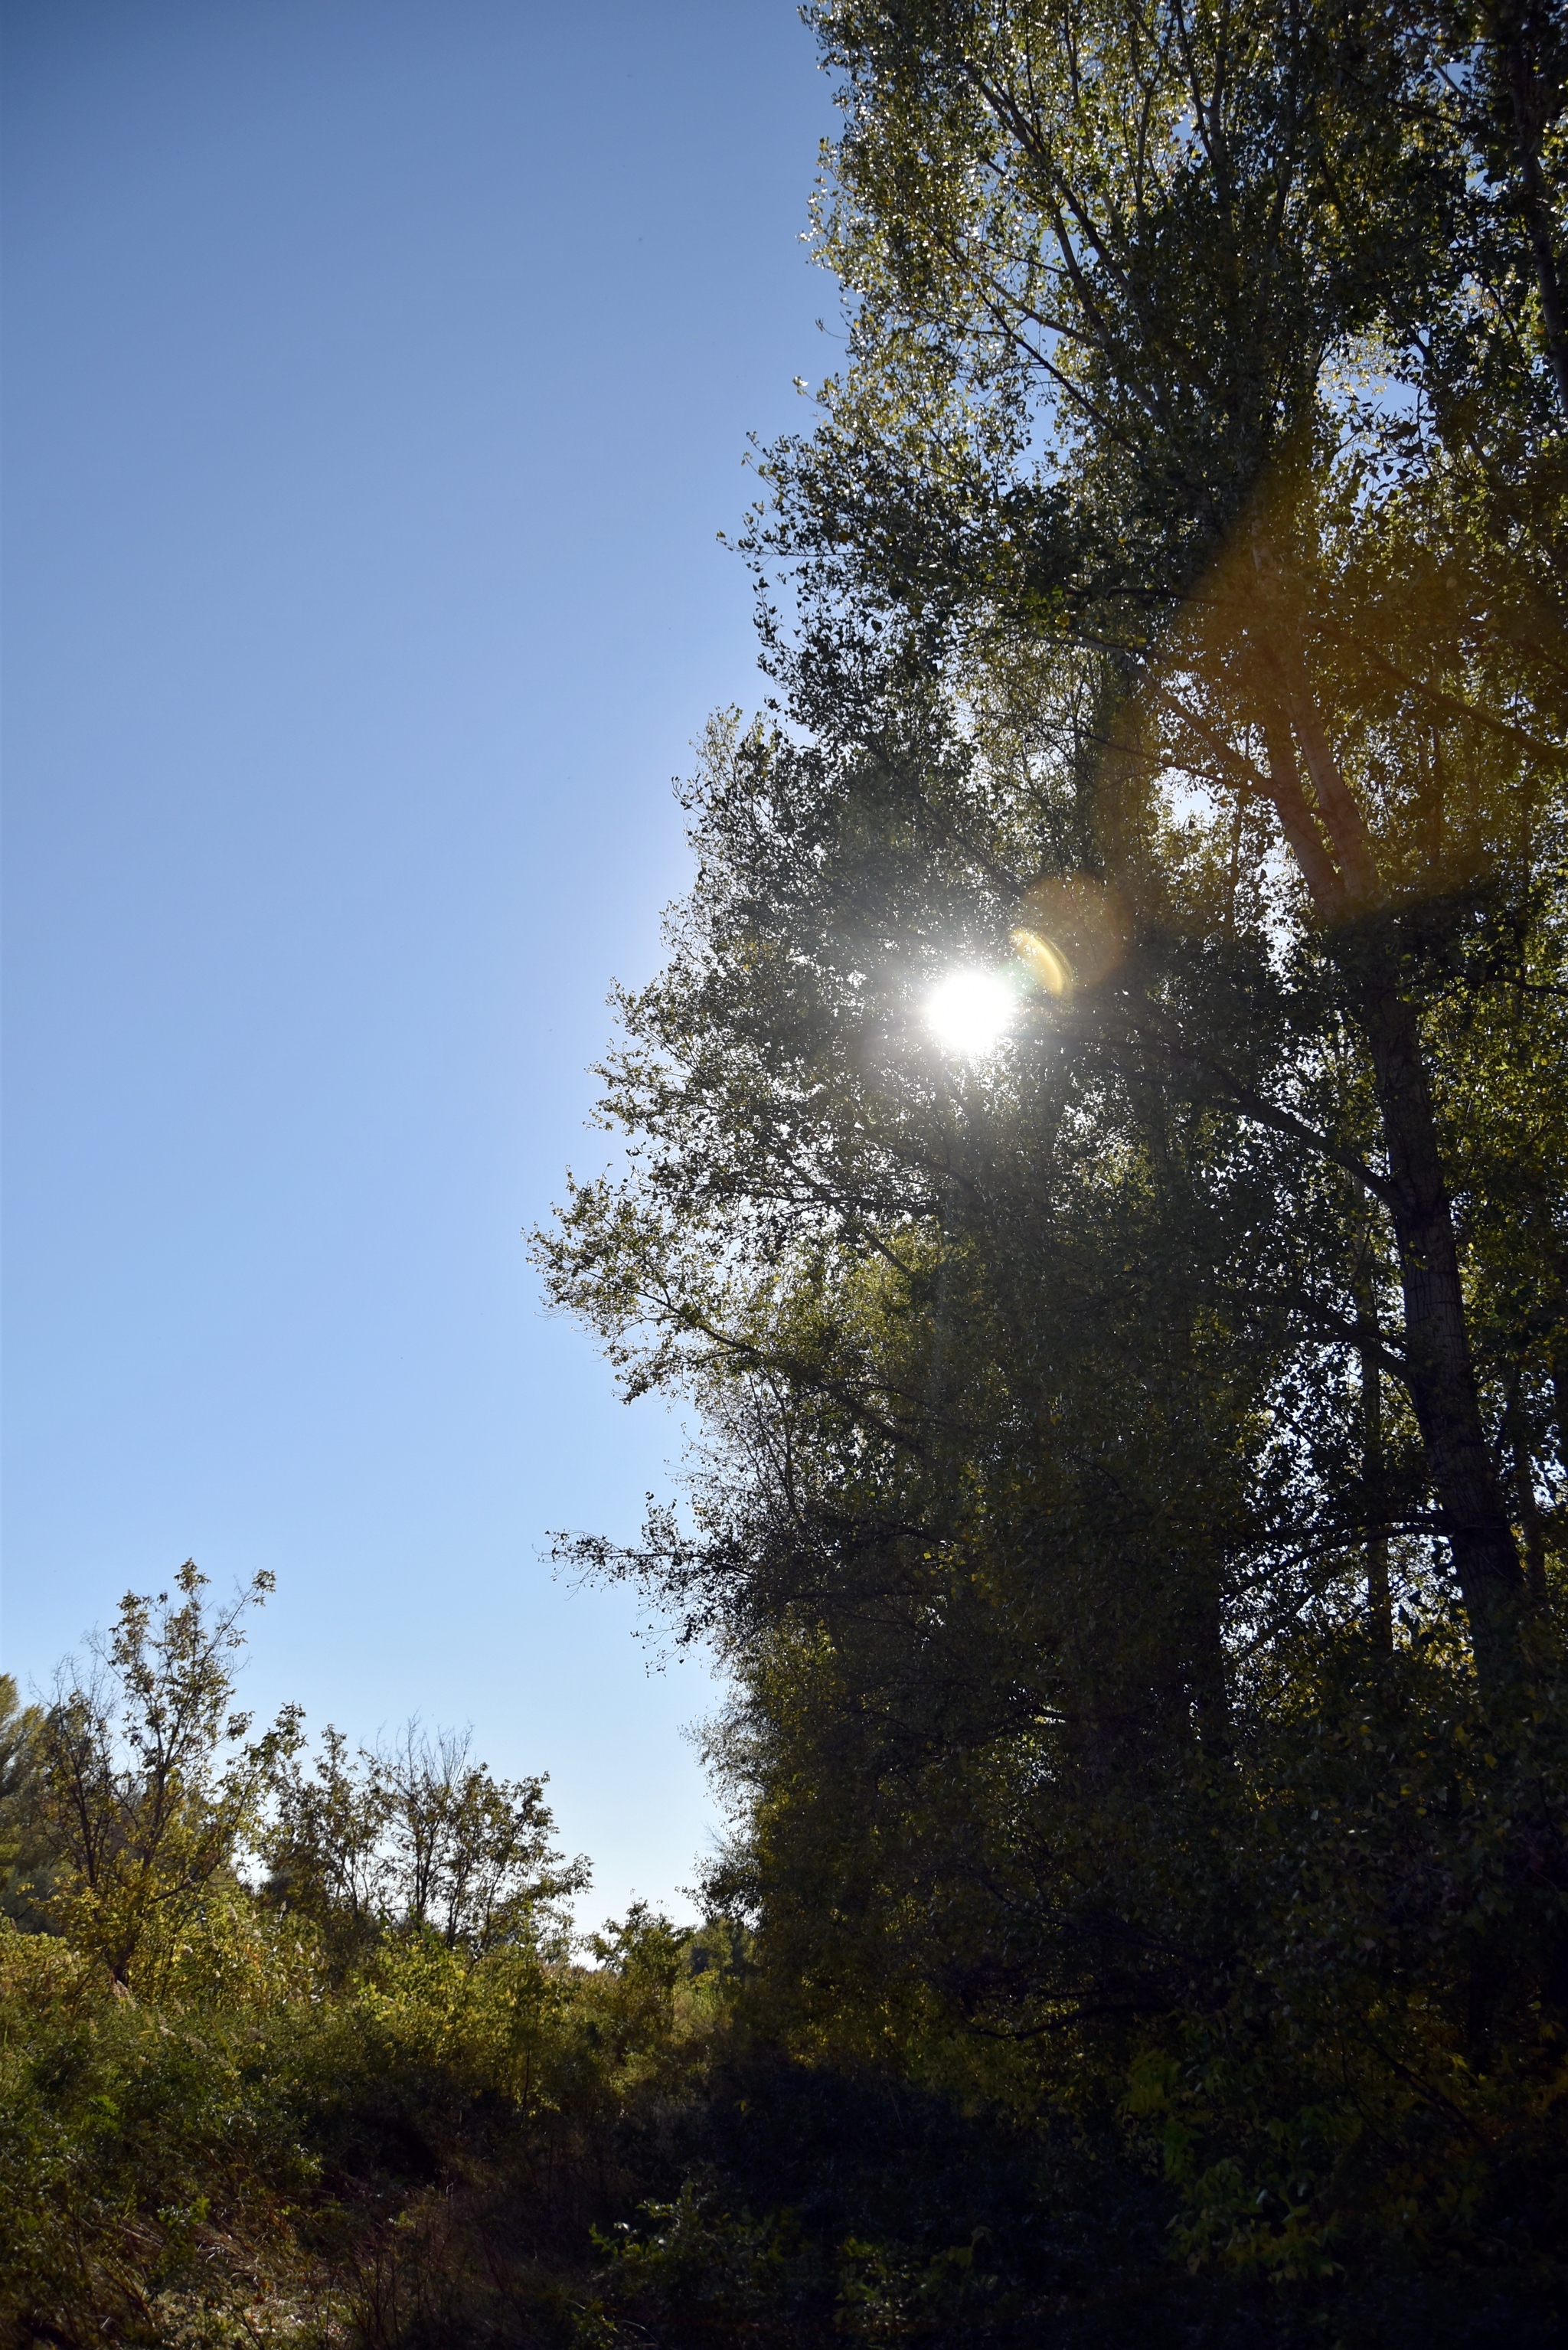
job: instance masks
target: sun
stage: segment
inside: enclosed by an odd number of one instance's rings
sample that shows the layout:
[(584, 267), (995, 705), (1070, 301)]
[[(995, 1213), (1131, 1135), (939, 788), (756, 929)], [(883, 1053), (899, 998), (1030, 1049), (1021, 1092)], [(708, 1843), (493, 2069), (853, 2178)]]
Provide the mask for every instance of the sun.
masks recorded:
[(1006, 979), (994, 972), (972, 970), (953, 972), (938, 983), (927, 999), (926, 1014), (930, 1029), (948, 1050), (971, 1058), (992, 1051), (1012, 1024), (1018, 1007), (1017, 993)]

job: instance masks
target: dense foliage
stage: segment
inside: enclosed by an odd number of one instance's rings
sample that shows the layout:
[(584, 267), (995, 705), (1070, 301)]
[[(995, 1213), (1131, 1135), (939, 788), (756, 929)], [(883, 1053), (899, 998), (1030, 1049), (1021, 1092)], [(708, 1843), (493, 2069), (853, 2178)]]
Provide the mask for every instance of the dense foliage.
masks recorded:
[[(628, 1175), (578, 1187), (541, 1253), (557, 1297), (600, 1329), (629, 1382), (691, 1394), (710, 1432), (687, 1515), (656, 1514), (638, 1552), (578, 1544), (587, 1563), (639, 1578), (726, 1655), (738, 1694), (712, 1744), (736, 1801), (736, 1838), (709, 1892), (755, 1929), (780, 2032), (796, 2046), (1117, 2126), (1157, 2151), (1179, 2207), (1170, 2241), (1195, 2268), (1273, 2277), (1280, 2311), (1384, 2275), (1483, 2278), (1498, 2309), (1544, 2305), (1563, 2286), (1568, 1939), (1561, 1492), (1568, 1463), (1563, 535), (1568, 390), (1562, 317), (1564, 27), (1559, 11), (1083, 0), (826, 0), (813, 11), (845, 109), (816, 211), (819, 256), (844, 286), (849, 351), (812, 433), (768, 451), (752, 532), (772, 708), (713, 724), (690, 797), (700, 873), (660, 979), (626, 1002), (604, 1112), (631, 1140)], [(1012, 1002), (984, 1037), (935, 1021), (956, 971)]]
[(771, 702), (711, 722), (687, 795), (697, 873), (658, 980), (624, 999), (603, 1114), (627, 1142), (619, 1174), (576, 1185), (538, 1250), (554, 1298), (597, 1328), (628, 1387), (684, 1395), (702, 1426), (689, 1492), (630, 1551), (562, 1538), (588, 1570), (634, 1578), (732, 1677), (709, 1750), (733, 1815), (698, 1931), (642, 1915), (575, 1950), (541, 1782), (500, 1784), (450, 1740), (355, 1757), (287, 1712), (258, 1739), (229, 1705), (237, 1615), (130, 1598), (97, 1661), (0, 1739), (7, 2314), (34, 2340), (444, 2342), (1547, 2343), (1568, 2316), (1568, 349), (1563, 308), (1568, 21), (1552, 1), (820, 0), (813, 17), (844, 106), (815, 211), (818, 256), (843, 286), (848, 351), (809, 432), (766, 452), (749, 535)]
[(593, 2303), (593, 2228), (668, 2181), (660, 2115), (700, 2070), (737, 1955), (730, 1940), (681, 1934), (639, 1909), (579, 1954), (562, 1900), (586, 1885), (587, 1868), (555, 1851), (541, 1780), (497, 1783), (458, 1739), (407, 1731), (391, 1750), (352, 1756), (330, 1727), (312, 1757), (295, 1708), (256, 1741), (233, 1698), (243, 1615), (265, 1585), (214, 1616), (189, 1564), (171, 1595), (126, 1596), (109, 1637), (62, 1671), (49, 1702), (26, 1708), (0, 1688), (0, 2322), (18, 2342), (400, 2344), (417, 2340), (566, 2343)]

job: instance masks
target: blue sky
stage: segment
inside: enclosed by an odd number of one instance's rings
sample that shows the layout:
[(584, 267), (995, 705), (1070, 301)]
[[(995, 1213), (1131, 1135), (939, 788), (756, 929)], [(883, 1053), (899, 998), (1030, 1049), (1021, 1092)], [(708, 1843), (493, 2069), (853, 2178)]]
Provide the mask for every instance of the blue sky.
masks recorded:
[(221, 1589), (265, 1566), (279, 1589), (256, 1627), (245, 1692), (368, 1737), (410, 1714), (462, 1724), (498, 1769), (549, 1769), (563, 1835), (597, 1865), (590, 1916), (688, 1883), (712, 1814), (683, 1725), (713, 1703), (692, 1664), (650, 1674), (626, 1596), (563, 1589), (539, 1555), (553, 1526), (630, 1532), (680, 1447), (657, 1406), (623, 1407), (586, 1337), (544, 1315), (519, 1233), (605, 1145), (585, 1128), (608, 986), (657, 967), (659, 912), (688, 870), (670, 782), (713, 705), (759, 697), (744, 573), (714, 543), (747, 504), (744, 441), (805, 421), (791, 380), (831, 367), (832, 288), (798, 244), (829, 96), (791, 0), (10, 0), (5, 39), (5, 1663), (38, 1680), (85, 1627), (193, 1555)]

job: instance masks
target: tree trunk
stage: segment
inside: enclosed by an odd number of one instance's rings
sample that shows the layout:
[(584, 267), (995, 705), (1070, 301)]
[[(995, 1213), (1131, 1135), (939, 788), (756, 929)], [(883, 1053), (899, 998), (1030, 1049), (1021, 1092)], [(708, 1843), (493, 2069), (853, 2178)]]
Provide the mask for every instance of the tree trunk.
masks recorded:
[(1511, 105), (1518, 172), (1518, 210), (1529, 239), (1541, 306), (1543, 339), (1563, 416), (1568, 420), (1568, 328), (1554, 244), (1551, 201), (1542, 165), (1542, 139), (1556, 94), (1548, 90), (1542, 82), (1539, 41), (1532, 42), (1531, 29), (1513, 10), (1497, 10), (1491, 18), (1490, 34)]
[[(1376, 1510), (1383, 1513), (1383, 1451), (1382, 1378), (1379, 1356), (1381, 1337), (1376, 1290), (1369, 1273), (1357, 1284), (1356, 1324), (1363, 1339), (1359, 1349), (1363, 1437), (1363, 1475), (1366, 1492)], [(1375, 1645), (1386, 1655), (1392, 1653), (1393, 1639), (1388, 1536), (1386, 1523), (1374, 1523), (1366, 1537), (1367, 1610), (1369, 1629)]]
[[(1353, 1006), (1366, 1041), (1387, 1159), (1404, 1305), (1407, 1383), (1469, 1620), (1478, 1678), (1488, 1696), (1500, 1695), (1516, 1669), (1522, 1577), (1512, 1528), (1482, 1428), (1453, 1223), (1416, 1008), (1405, 999), (1375, 930), (1381, 894), (1375, 847), (1363, 815), (1336, 763), (1309, 682), (1298, 631), (1278, 613), (1275, 554), (1262, 533), (1254, 534), (1254, 562), (1270, 632), (1262, 642), (1271, 795), (1324, 926), (1357, 925), (1342, 955)], [(1295, 766), (1292, 736), (1300, 745), (1314, 798), (1308, 811)]]
[(1520, 1399), (1520, 1377), (1516, 1368), (1509, 1383), (1505, 1429), (1512, 1461), (1520, 1527), (1523, 1535), (1525, 1586), (1533, 1604), (1542, 1604), (1546, 1597), (1544, 1531), (1535, 1493), (1535, 1472), (1529, 1430)]
[[(1201, 1547), (1171, 1562), (1179, 1597), (1167, 1630), (1170, 1668), (1168, 1685), (1181, 1689), (1189, 1734), (1195, 1731), (1201, 1749), (1219, 1759), (1231, 1752), (1231, 1738), (1223, 1624), (1215, 1559)], [(1183, 1154), (1173, 1147), (1162, 1101), (1148, 1104), (1147, 1125), (1151, 1170), (1171, 1247), (1175, 1280), (1170, 1301), (1174, 1395), (1186, 1399), (1188, 1409), (1198, 1411), (1198, 1371), (1193, 1343), (1194, 1320), (1201, 1288), (1192, 1238), (1197, 1205)], [(1200, 1436), (1195, 1449), (1200, 1458), (1203, 1448)]]
[(1469, 1622), (1478, 1675), (1486, 1692), (1496, 1693), (1511, 1679), (1517, 1656), (1518, 1617), (1523, 1580), (1514, 1537), (1482, 1428), (1465, 1316), (1458, 1253), (1415, 1009), (1400, 996), (1390, 977), (1372, 972), (1360, 979), (1358, 1010), (1368, 1046), (1387, 1155), (1405, 1306), (1406, 1378)]

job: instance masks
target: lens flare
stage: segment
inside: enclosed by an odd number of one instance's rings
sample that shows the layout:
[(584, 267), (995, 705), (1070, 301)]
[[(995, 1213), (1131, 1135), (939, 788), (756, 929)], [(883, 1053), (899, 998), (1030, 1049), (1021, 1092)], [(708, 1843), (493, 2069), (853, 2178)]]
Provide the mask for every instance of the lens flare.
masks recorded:
[(1073, 972), (1065, 958), (1051, 941), (1032, 931), (1021, 928), (1012, 932), (1012, 941), (1021, 960), (1037, 983), (1052, 995), (1061, 997), (1070, 993), (1073, 983)]
[(952, 973), (933, 988), (926, 1004), (928, 1023), (940, 1044), (951, 1052), (967, 1056), (979, 1056), (992, 1050), (1011, 1025), (1018, 1006), (1015, 991), (1002, 976), (982, 971), (964, 971)]

